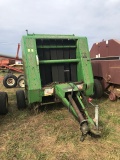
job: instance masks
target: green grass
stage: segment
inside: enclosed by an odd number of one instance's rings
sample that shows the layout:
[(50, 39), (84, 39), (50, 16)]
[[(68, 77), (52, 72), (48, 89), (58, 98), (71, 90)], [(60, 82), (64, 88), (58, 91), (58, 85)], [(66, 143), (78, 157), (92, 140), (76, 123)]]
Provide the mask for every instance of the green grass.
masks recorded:
[[(9, 101), (9, 113), (4, 116), (0, 116), (0, 160), (61, 160), (99, 160), (103, 159), (108, 160), (119, 160), (120, 158), (120, 104), (120, 99), (116, 102), (110, 102), (109, 99), (105, 98), (95, 101), (95, 103), (99, 104), (99, 124), (102, 128), (102, 134), (101, 138), (95, 138), (87, 136), (84, 142), (80, 142), (80, 138), (81, 134), (79, 124), (69, 112), (62, 104), (57, 104), (49, 106), (46, 106), (44, 110), (40, 111), (40, 113), (36, 115), (28, 109), (22, 111), (18, 111), (16, 106), (16, 102), (15, 91), (18, 89), (8, 89), (4, 88), (1, 83), (1, 90), (8, 91)], [(93, 107), (89, 108), (89, 112), (94, 118), (94, 112)]]

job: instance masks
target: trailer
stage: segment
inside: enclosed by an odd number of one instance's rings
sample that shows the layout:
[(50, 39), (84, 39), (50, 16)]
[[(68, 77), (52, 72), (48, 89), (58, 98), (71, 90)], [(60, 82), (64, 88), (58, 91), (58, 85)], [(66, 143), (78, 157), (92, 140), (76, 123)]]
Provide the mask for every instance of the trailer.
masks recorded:
[(95, 81), (95, 92), (94, 96), (95, 98), (99, 98), (102, 96), (103, 92), (103, 91), (107, 91), (108, 95), (109, 93), (109, 98), (112, 102), (113, 101), (120, 97), (120, 41), (112, 39), (105, 41), (104, 39), (103, 41), (98, 43), (94, 43), (90, 51), (90, 57), (91, 57), (93, 73)]
[(86, 108), (88, 104), (86, 98), (93, 94), (93, 77), (89, 52), (88, 48), (87, 37), (79, 37), (72, 35), (48, 35), (32, 34), (28, 34), (22, 37), (22, 53), (23, 63), (25, 78), (25, 92), (21, 90), (16, 91), (17, 105), (18, 109), (22, 109), (26, 107), (26, 105), (36, 109), (41, 107), (43, 105), (55, 103), (62, 102), (75, 117), (79, 123), (81, 132), (82, 132), (81, 141), (83, 141), (87, 134), (93, 134), (97, 136), (101, 134), (96, 124), (93, 120), (89, 115)]

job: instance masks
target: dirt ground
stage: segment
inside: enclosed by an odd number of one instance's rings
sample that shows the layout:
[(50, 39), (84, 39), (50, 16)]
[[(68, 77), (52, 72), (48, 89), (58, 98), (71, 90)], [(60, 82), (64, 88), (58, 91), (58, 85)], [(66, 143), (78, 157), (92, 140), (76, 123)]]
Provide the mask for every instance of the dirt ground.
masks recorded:
[[(44, 108), (39, 114), (35, 114), (31, 111), (28, 108), (22, 111), (18, 111), (16, 104), (16, 97), (15, 93), (19, 88), (10, 89), (6, 89), (2, 84), (2, 79), (0, 79), (0, 91), (5, 91), (8, 93), (9, 101), (9, 110), (8, 114), (4, 116), (0, 116), (0, 160), (120, 160), (120, 100), (113, 102), (109, 101), (108, 97), (104, 97), (99, 100), (93, 101), (99, 105), (99, 124), (102, 128), (102, 134), (100, 138), (94, 138), (90, 136), (87, 136), (84, 142), (81, 142), (80, 139), (81, 134), (79, 124), (69, 112), (62, 104), (49, 105)], [(94, 108), (90, 106), (89, 110), (94, 116)], [(0, 75), (3, 76), (3, 74)]]

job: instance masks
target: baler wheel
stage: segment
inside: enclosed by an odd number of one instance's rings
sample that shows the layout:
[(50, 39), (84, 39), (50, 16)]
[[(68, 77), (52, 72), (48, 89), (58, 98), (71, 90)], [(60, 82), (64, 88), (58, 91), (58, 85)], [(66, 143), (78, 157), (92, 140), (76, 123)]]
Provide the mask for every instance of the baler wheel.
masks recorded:
[(12, 74), (9, 74), (5, 76), (3, 80), (3, 85), (7, 88), (12, 88), (16, 87), (17, 83), (17, 77), (16, 76)]
[(21, 76), (17, 81), (18, 87), (23, 88), (25, 87), (25, 81), (24, 76)]
[(8, 110), (8, 96), (6, 92), (0, 92), (0, 114), (3, 115), (7, 114)]
[(25, 95), (23, 90), (17, 90), (16, 92), (17, 106), (19, 110), (22, 109), (26, 108)]
[(92, 98), (98, 99), (102, 97), (103, 93), (103, 88), (101, 83), (100, 80), (96, 79), (94, 79), (94, 86), (93, 90), (94, 94), (93, 93)]

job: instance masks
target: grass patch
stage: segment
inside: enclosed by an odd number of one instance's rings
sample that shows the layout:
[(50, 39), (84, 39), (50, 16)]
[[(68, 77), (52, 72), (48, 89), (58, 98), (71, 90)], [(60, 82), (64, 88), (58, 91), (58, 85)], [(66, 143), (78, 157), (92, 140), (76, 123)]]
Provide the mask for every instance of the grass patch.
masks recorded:
[[(62, 104), (58, 104), (46, 106), (40, 110), (40, 114), (34, 115), (28, 108), (22, 111), (18, 111), (16, 104), (16, 98), (15, 93), (18, 88), (12, 89), (7, 89), (1, 84), (1, 90), (7, 92), (9, 97), (9, 113), (4, 116), (0, 116), (0, 160), (52, 160), (102, 160), (100, 159), (113, 160), (111, 159), (119, 160), (120, 158), (120, 115), (119, 99), (117, 102), (110, 102), (107, 98), (103, 98), (99, 100), (96, 99), (94, 103), (99, 104), (99, 124), (102, 128), (102, 134), (101, 138), (97, 139), (89, 136), (87, 136), (84, 142), (80, 142), (80, 137), (81, 135), (79, 123), (75, 119), (69, 112)], [(94, 107), (91, 107), (87, 110), (94, 119)]]

